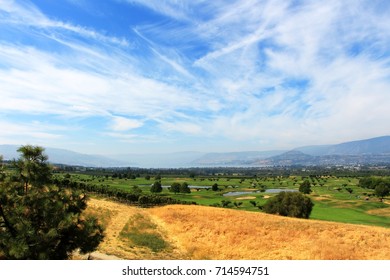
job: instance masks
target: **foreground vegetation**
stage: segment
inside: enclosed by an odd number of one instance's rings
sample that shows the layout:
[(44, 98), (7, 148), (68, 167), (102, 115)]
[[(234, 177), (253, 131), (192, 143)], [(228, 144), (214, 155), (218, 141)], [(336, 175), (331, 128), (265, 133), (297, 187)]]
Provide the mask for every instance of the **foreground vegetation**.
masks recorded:
[(20, 158), (12, 164), (13, 169), (5, 170), (0, 164), (0, 254), (9, 259), (68, 259), (75, 250), (79, 249), (81, 253), (91, 252), (95, 250), (103, 238), (103, 229), (96, 217), (89, 215), (82, 215), (87, 206), (87, 199), (85, 193), (68, 188), (62, 188), (52, 183), (51, 176), (51, 167), (47, 162), (47, 158), (40, 147), (24, 146), (18, 150), (21, 154)]

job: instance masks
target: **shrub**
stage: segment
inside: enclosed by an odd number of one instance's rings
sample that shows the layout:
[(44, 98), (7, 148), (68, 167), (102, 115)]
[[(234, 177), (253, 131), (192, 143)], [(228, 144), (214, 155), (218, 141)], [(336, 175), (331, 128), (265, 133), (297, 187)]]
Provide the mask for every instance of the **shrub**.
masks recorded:
[(310, 198), (298, 192), (282, 192), (272, 198), (270, 198), (264, 206), (263, 209), (266, 213), (273, 214), (278, 214), (282, 216), (285, 216), (301, 218), (309, 218), (311, 212), (314, 205)]

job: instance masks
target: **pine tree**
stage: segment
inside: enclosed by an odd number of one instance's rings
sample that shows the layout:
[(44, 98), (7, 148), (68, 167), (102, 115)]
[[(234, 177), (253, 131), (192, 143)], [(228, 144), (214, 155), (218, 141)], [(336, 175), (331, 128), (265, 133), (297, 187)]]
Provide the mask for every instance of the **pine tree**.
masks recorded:
[(18, 150), (21, 154), (20, 159), (14, 162), (16, 173), (0, 182), (0, 251), (9, 259), (68, 259), (74, 250), (79, 249), (82, 254), (94, 251), (103, 239), (103, 229), (95, 216), (87, 217), (81, 214), (87, 208), (87, 199), (86, 194), (69, 188), (59, 187), (51, 183), (51, 168), (47, 161), (47, 156), (43, 153), (44, 149), (40, 147), (24, 146)]

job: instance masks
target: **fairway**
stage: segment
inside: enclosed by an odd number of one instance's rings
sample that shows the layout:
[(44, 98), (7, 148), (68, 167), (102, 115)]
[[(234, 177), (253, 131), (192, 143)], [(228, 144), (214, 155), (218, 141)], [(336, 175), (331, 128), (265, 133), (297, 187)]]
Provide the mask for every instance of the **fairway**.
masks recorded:
[[(151, 185), (156, 181), (160, 181), (162, 185), (162, 192), (156, 195), (163, 197), (171, 197), (177, 200), (200, 205), (256, 212), (261, 212), (261, 207), (272, 197), (281, 191), (298, 191), (299, 185), (305, 180), (310, 179), (312, 193), (308, 194), (314, 204), (310, 219), (376, 226), (390, 228), (390, 222), (386, 211), (374, 211), (382, 209), (390, 209), (386, 199), (382, 201), (374, 195), (373, 190), (363, 188), (359, 186), (359, 177), (325, 176), (274, 176), (270, 177), (226, 176), (227, 175), (190, 177), (174, 175), (166, 176), (157, 175), (151, 176), (138, 176), (131, 179), (121, 175), (110, 176), (79, 174), (68, 175), (72, 180), (96, 186), (105, 190), (118, 190), (131, 193), (135, 185), (144, 195), (151, 195)], [(190, 187), (191, 193), (175, 193), (168, 190), (173, 183), (187, 183)], [(212, 185), (217, 185), (217, 190), (212, 190)]]

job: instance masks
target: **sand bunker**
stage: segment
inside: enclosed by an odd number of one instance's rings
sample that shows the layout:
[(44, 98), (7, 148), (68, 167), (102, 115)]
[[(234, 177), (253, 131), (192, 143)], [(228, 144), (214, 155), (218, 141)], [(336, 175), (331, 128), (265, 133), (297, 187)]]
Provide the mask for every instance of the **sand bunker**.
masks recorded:
[(235, 199), (238, 200), (245, 200), (252, 199), (256, 199), (256, 197), (252, 196), (246, 196), (244, 197), (239, 197)]

